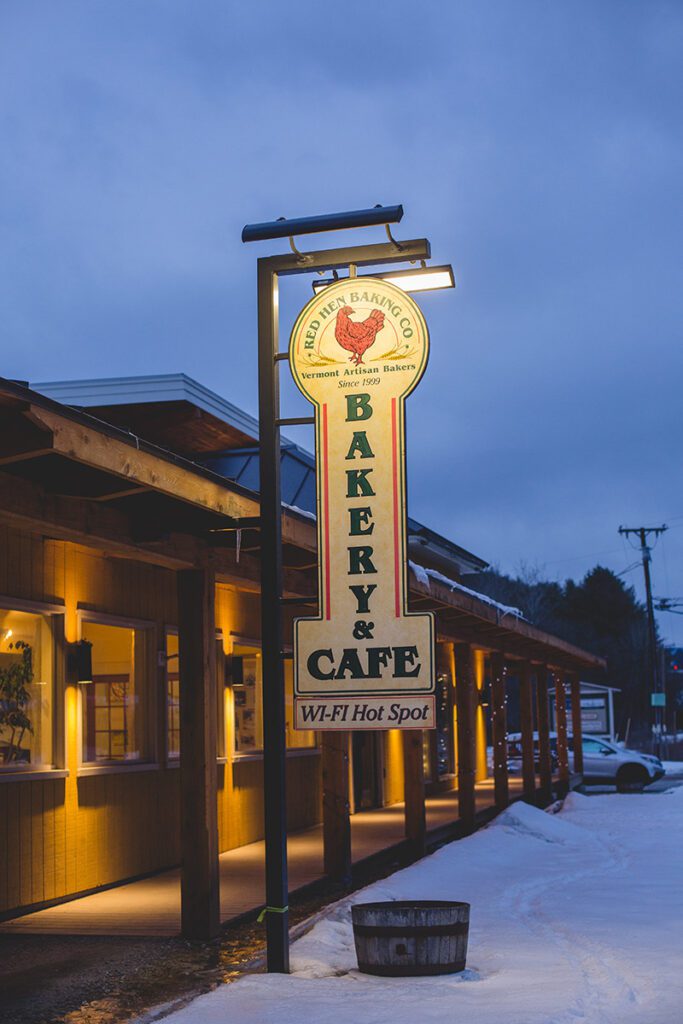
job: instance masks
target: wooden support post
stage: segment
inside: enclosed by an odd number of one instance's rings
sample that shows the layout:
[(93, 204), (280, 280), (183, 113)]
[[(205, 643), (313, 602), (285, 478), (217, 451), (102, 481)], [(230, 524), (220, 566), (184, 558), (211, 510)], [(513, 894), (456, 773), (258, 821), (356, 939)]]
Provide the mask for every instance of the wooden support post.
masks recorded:
[(506, 670), (504, 654), (495, 651), (491, 656), (490, 662), (491, 670), (491, 699), (494, 781), (495, 804), (497, 808), (502, 809), (508, 806), (509, 801), (506, 724), (506, 686), (505, 682)]
[(523, 793), (525, 801), (535, 803), (536, 789), (534, 739), (533, 691), (531, 678), (532, 670), (529, 662), (523, 662), (520, 667), (520, 709), (521, 731)]
[(558, 767), (560, 796), (565, 796), (569, 789), (569, 766), (567, 732), (567, 721), (566, 692), (563, 672), (557, 670), (554, 674), (557, 744)]
[(415, 859), (425, 855), (426, 825), (424, 770), (423, 749), (423, 734), (421, 730), (405, 730), (403, 734), (404, 768), (405, 834)]
[(573, 768), (575, 773), (583, 775), (584, 765), (582, 741), (582, 726), (580, 692), (580, 679), (577, 673), (571, 673), (570, 678), (572, 718), (572, 741), (574, 760)]
[(536, 673), (537, 721), (539, 756), (539, 771), (540, 779), (539, 796), (542, 804), (548, 804), (552, 798), (552, 768), (549, 729), (548, 682), (548, 671), (546, 665), (537, 666)]
[(213, 568), (196, 569), (178, 572), (178, 593), (181, 757), (180, 764), (181, 792), (181, 924), (183, 938), (209, 940), (219, 933), (220, 923), (217, 806), (216, 681), (215, 602), (215, 582)]
[(347, 731), (327, 731), (322, 733), (323, 816), (324, 872), (332, 879), (346, 884), (351, 881), (352, 868), (350, 811), (350, 761), (349, 757), (350, 735)]
[(454, 648), (455, 660), (458, 745), (458, 774), (457, 778), (459, 816), (466, 834), (474, 830), (476, 806), (475, 789), (476, 763), (476, 726), (477, 692), (475, 677), (473, 653), (471, 645), (466, 643), (455, 643)]

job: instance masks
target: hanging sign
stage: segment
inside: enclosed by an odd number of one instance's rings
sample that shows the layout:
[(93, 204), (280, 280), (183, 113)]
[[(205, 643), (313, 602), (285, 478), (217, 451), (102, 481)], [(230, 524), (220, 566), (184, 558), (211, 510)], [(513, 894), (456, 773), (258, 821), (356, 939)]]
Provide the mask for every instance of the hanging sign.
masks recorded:
[(340, 280), (316, 295), (302, 311), (290, 335), (289, 364), (298, 388), (315, 407), (316, 435), (319, 616), (296, 619), (294, 626), (294, 671), (295, 727), (299, 729), (337, 730), (435, 727), (434, 619), (431, 613), (407, 613), (405, 399), (420, 381), (428, 359), (429, 336), (422, 312), (406, 292), (383, 280), (365, 277)]

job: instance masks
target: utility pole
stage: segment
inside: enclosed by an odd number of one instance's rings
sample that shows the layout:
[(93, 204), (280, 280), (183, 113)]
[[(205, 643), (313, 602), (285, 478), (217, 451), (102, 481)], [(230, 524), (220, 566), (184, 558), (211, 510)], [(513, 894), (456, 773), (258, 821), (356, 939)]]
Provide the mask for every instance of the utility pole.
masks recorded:
[[(652, 594), (650, 569), (651, 557), (651, 550), (647, 542), (649, 536), (653, 534), (655, 538), (667, 531), (667, 526), (663, 524), (659, 527), (645, 527), (629, 528), (620, 526), (618, 533), (624, 536), (635, 534), (639, 537), (645, 584), (648, 627), (648, 657), (651, 692), (651, 706), (654, 705), (655, 730), (656, 738), (655, 742), (657, 754), (661, 754), (662, 735), (665, 709), (659, 701), (664, 692), (657, 656), (656, 628)], [(657, 699), (652, 698), (656, 693)]]

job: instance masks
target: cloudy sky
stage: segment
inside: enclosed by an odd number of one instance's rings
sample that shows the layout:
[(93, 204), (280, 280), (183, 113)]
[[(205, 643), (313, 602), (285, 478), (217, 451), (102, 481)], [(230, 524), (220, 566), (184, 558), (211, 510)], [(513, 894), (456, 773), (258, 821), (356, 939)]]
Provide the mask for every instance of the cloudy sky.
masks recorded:
[[(0, 6), (0, 280), (3, 375), (30, 381), (183, 371), (256, 413), (255, 258), (269, 249), (239, 243), (243, 223), (401, 202), (407, 212), (397, 236), (431, 238), (435, 259), (454, 263), (459, 289), (423, 297), (432, 336), (431, 367), (409, 406), (410, 512), (509, 572), (526, 563), (552, 578), (579, 577), (598, 561), (621, 573), (638, 559), (617, 534), (618, 525), (670, 523), (653, 556), (656, 595), (683, 597), (682, 363), (683, 5), (677, 0), (524, 0), (312, 3), (146, 0), (5, 0)], [(301, 278), (284, 286), (281, 329), (286, 339), (295, 312), (310, 295), (310, 283)], [(664, 636), (683, 645), (683, 617), (660, 616)], [(302, 411), (291, 389), (285, 389), (286, 415)], [(639, 570), (624, 575), (641, 591)], [(357, 239), (383, 240), (379, 228)], [(351, 239), (326, 236), (324, 245)]]

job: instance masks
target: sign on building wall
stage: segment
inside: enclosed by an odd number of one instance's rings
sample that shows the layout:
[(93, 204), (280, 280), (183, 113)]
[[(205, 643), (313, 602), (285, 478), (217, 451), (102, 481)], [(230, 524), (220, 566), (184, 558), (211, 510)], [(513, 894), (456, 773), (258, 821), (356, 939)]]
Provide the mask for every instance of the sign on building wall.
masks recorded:
[(388, 282), (368, 277), (341, 280), (318, 293), (300, 314), (290, 338), (289, 361), (297, 387), (315, 407), (319, 573), (319, 616), (294, 621), (295, 726), (300, 729), (434, 728), (435, 720), (434, 622), (432, 613), (407, 613), (405, 399), (420, 381), (428, 359), (429, 334), (422, 313), (408, 294)]

